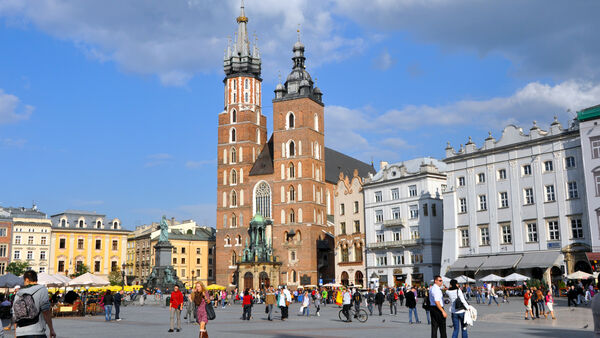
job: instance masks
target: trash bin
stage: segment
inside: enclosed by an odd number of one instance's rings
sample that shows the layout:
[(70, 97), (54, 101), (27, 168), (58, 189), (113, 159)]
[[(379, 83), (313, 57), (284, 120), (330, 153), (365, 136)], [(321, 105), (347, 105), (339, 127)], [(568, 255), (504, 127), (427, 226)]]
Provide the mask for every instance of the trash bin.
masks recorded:
[(170, 304), (170, 299), (171, 297), (170, 296), (166, 297), (165, 307), (166, 306), (168, 307)]

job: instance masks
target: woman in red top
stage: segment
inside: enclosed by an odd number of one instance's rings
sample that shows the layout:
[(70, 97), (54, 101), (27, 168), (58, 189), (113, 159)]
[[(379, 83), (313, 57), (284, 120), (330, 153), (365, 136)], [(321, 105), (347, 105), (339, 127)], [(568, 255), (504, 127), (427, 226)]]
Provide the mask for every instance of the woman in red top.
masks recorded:
[(525, 316), (525, 320), (528, 320), (528, 314), (530, 315), (532, 320), (534, 320), (534, 317), (532, 312), (531, 295), (529, 290), (526, 290), (524, 296)]
[(245, 320), (250, 320), (251, 315), (252, 301), (252, 297), (249, 293), (249, 289), (246, 289), (244, 293), (242, 305), (243, 307), (243, 315), (242, 319)]

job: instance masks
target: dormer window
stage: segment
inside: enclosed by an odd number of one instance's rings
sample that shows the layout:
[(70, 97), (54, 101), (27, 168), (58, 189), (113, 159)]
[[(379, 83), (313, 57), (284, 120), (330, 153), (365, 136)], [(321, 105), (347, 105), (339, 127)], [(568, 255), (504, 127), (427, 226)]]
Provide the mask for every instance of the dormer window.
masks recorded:
[(64, 219), (61, 220), (61, 225), (62, 227), (66, 227), (66, 220)]
[(116, 221), (114, 222), (113, 223), (113, 229), (118, 229), (118, 225), (119, 225), (117, 221)]
[(102, 225), (102, 222), (99, 220), (98, 219), (96, 226), (99, 230), (100, 229)]
[(79, 220), (79, 227), (82, 228), (84, 227), (84, 221), (83, 220)]

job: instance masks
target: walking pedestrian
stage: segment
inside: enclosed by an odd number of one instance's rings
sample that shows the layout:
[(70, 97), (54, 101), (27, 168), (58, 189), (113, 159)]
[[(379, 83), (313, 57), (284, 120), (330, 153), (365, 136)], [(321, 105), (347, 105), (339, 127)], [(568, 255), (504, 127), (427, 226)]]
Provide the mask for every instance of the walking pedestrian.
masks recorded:
[(416, 323), (421, 323), (418, 317), (418, 315), (416, 307), (417, 303), (417, 292), (415, 288), (409, 290), (405, 293), (406, 301), (406, 305), (409, 309), (409, 324), (413, 323), (412, 317), (414, 312)]
[(440, 288), (443, 282), (441, 276), (438, 275), (434, 277), (434, 285), (430, 288), (429, 292), (429, 296), (431, 305), (430, 309), (431, 313), (431, 338), (437, 338), (437, 331), (439, 330), (441, 338), (446, 338), (446, 322), (447, 314), (443, 307), (443, 297), (442, 292)]
[(180, 333), (181, 327), (181, 312), (183, 305), (183, 295), (180, 290), (179, 292), (179, 288), (176, 284), (173, 291), (170, 296), (170, 328), (167, 332), (173, 332), (175, 327), (174, 326), (176, 319), (177, 324), (176, 331)]
[(426, 314), (428, 326), (429, 325), (431, 324), (430, 315), (430, 308), (431, 306), (429, 296), (429, 290), (426, 290), (425, 293), (422, 307), (424, 310)]
[[(545, 304), (545, 298), (541, 289), (537, 289), (535, 294), (537, 305), (541, 314), (543, 316), (546, 318), (547, 318), (547, 314), (545, 312), (545, 307), (544, 302)], [(536, 319), (540, 317), (536, 315)]]
[(200, 281), (195, 283), (195, 287), (191, 295), (191, 299), (196, 309), (196, 315), (197, 321), (200, 325), (199, 338), (208, 338), (207, 328), (206, 327), (208, 320), (206, 309), (206, 303), (210, 299), (206, 288), (202, 282)]
[[(552, 291), (548, 289), (545, 299), (546, 306), (548, 310), (548, 312), (551, 316), (554, 321), (556, 318), (553, 309), (553, 298)], [(546, 317), (547, 319), (547, 315), (546, 313)]]
[(367, 307), (369, 312), (372, 317), (373, 314), (373, 306), (375, 302), (375, 294), (373, 289), (369, 289), (367, 296)]
[(389, 303), (390, 309), (390, 315), (396, 315), (397, 313), (397, 308), (396, 304), (398, 296), (394, 289), (392, 288), (390, 288), (387, 297), (387, 299)]
[(532, 310), (531, 298), (532, 298), (529, 290), (526, 290), (524, 296), (525, 316), (525, 320), (528, 320), (528, 315), (530, 315), (532, 320), (534, 320), (534, 318)]
[(123, 290), (121, 290), (115, 294), (113, 298), (114, 302), (115, 312), (115, 320), (117, 321), (121, 321), (120, 314), (120, 309), (123, 297)]
[(349, 311), (351, 307), (351, 296), (349, 291), (345, 290), (343, 293), (342, 298), (342, 310), (348, 322), (352, 322)]
[(490, 306), (493, 299), (497, 306), (501, 306), (500, 305), (497, 300), (497, 294), (496, 294), (494, 286), (490, 283), (489, 285), (488, 283), (488, 295), (489, 299), (488, 306)]
[(269, 321), (273, 321), (272, 320), (273, 307), (276, 302), (276, 296), (273, 287), (269, 287), (266, 293), (265, 300), (266, 308), (267, 318)]
[(457, 338), (459, 334), (459, 329), (462, 333), (462, 338), (468, 338), (467, 328), (464, 324), (465, 311), (467, 308), (468, 304), (461, 289), (458, 287), (458, 283), (454, 278), (450, 282), (450, 287), (446, 294), (448, 295), (451, 306), (451, 312), (453, 327), (453, 331), (452, 338)]
[(280, 286), (280, 289), (277, 301), (281, 311), (281, 321), (285, 321), (288, 317), (289, 304), (291, 303), (291, 295), (289, 291), (285, 285), (282, 289)]
[(384, 302), (385, 298), (381, 288), (380, 288), (375, 296), (375, 303), (378, 309), (379, 315), (380, 316), (382, 316), (382, 306)]
[(105, 321), (111, 321), (112, 309), (113, 303), (114, 305), (114, 300), (113, 295), (112, 295), (110, 290), (107, 290), (103, 298), (103, 302), (105, 310)]
[(323, 299), (321, 294), (320, 292), (316, 292), (314, 297), (314, 304), (316, 308), (316, 316), (320, 316), (320, 308), (322, 300)]
[(303, 310), (303, 315), (305, 315), (308, 317), (310, 314), (310, 300), (311, 296), (308, 291), (304, 291), (302, 302)]
[(357, 318), (360, 309), (360, 305), (363, 297), (362, 296), (360, 292), (355, 288), (353, 289), (354, 293), (352, 295), (352, 303), (354, 307), (355, 311), (354, 318)]
[(252, 297), (250, 294), (249, 289), (245, 289), (244, 294), (242, 302), (243, 314), (242, 319), (245, 320), (250, 320), (251, 315), (252, 301)]

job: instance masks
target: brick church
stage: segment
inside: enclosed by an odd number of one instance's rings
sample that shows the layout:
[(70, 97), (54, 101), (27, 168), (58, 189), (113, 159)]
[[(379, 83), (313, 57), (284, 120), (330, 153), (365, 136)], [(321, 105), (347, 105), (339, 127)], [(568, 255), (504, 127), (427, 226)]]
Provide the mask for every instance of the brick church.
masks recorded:
[[(277, 84), (273, 101), (273, 134), (267, 137), (267, 118), (262, 111), (261, 59), (257, 45), (250, 43), (246, 27), (248, 22), (242, 2), (241, 13), (237, 19), (238, 29), (235, 40), (228, 45), (224, 61), (224, 111), (218, 115), (218, 128), (216, 278), (218, 284), (230, 287), (253, 288), (286, 284), (293, 288), (297, 286), (331, 282), (334, 278), (334, 252), (333, 223), (327, 221), (333, 217), (333, 191), (341, 171), (349, 175), (356, 169), (363, 178), (375, 170), (372, 166), (325, 147), (324, 107), (321, 90), (315, 86), (305, 67), (305, 47), (299, 40), (293, 45), (292, 69), (284, 84)], [(271, 223), (264, 230), (266, 241), (272, 249), (273, 261), (268, 264), (258, 261), (243, 265), (241, 259), (248, 245), (250, 221), (258, 214)]]

